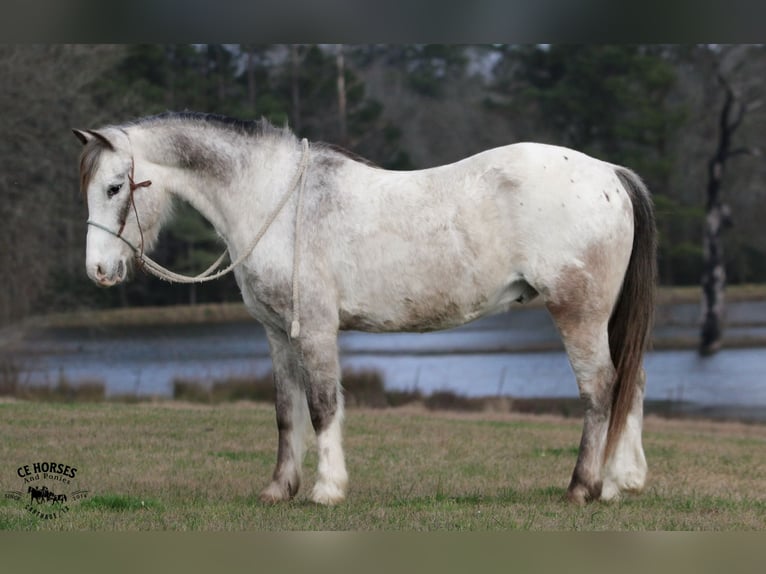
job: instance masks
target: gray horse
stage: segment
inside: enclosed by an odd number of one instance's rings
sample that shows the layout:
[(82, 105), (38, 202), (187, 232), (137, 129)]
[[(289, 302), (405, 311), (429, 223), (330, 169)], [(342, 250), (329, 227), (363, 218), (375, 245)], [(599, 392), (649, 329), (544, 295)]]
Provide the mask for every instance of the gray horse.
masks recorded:
[[(643, 489), (647, 470), (642, 444), (644, 378), (642, 362), (652, 323), (656, 277), (654, 220), (651, 197), (640, 179), (631, 171), (561, 147), (526, 142), (492, 149), (449, 165), (411, 172), (386, 171), (332, 146), (299, 141), (288, 129), (195, 113), (170, 113), (96, 130), (73, 130), (84, 146), (80, 162), (81, 186), (89, 208), (86, 272), (98, 285), (109, 286), (123, 281), (133, 260), (167, 280), (209, 280), (233, 269), (248, 310), (266, 329), (273, 361), (279, 441), (276, 468), (260, 498), (269, 502), (288, 500), (299, 490), (305, 433), (309, 419), (318, 439), (318, 478), (311, 496), (316, 503), (333, 504), (343, 500), (348, 480), (342, 445), (343, 401), (337, 345), (339, 329), (385, 332), (437, 330), (456, 326), (541, 296), (560, 331), (581, 395), (587, 406), (579, 452), (567, 497), (577, 503)], [(171, 212), (172, 196), (184, 198), (211, 222), (227, 245), (232, 264), (220, 273), (211, 269), (191, 279), (164, 271), (146, 256)]]

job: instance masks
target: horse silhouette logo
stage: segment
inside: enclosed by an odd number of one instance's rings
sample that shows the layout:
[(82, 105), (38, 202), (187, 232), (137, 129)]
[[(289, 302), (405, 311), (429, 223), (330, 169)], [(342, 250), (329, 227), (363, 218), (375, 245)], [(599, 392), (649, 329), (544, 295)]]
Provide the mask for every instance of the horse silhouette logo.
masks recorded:
[(29, 486), (27, 491), (30, 496), (30, 503), (35, 502), (39, 504), (46, 501), (52, 504), (66, 502), (67, 498), (66, 494), (56, 494), (44, 485), (40, 487)]
[(5, 498), (24, 502), (26, 510), (38, 517), (44, 519), (51, 519), (70, 511), (70, 504), (86, 498), (89, 491), (81, 488), (72, 491), (66, 488), (74, 486), (73, 481), (79, 481), (78, 469), (74, 466), (53, 462), (37, 462), (20, 466), (16, 470), (16, 475), (23, 480), (22, 490), (15, 490), (5, 491)]

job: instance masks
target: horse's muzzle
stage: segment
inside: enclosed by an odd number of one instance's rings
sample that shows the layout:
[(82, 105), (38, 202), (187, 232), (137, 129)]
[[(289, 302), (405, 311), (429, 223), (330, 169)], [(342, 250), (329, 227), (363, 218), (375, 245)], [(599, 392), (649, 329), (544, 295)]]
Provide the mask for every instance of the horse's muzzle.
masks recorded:
[(88, 269), (88, 276), (98, 285), (104, 287), (110, 287), (118, 284), (124, 281), (127, 275), (127, 267), (124, 260), (120, 259), (115, 266), (110, 267), (102, 263), (97, 263)]

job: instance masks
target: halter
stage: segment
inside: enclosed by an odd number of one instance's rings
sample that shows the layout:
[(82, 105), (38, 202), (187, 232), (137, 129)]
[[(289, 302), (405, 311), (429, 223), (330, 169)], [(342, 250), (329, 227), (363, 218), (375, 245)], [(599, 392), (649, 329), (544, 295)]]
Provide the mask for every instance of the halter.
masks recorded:
[[(134, 161), (131, 157), (131, 164), (130, 173), (128, 174), (129, 186), (129, 201), (132, 206), (138, 223), (138, 216), (134, 200), (134, 193), (137, 188), (142, 187), (148, 187), (152, 184), (151, 180), (145, 180), (135, 184), (134, 177)], [(127, 219), (127, 209), (125, 215), (122, 219), (117, 236), (121, 236), (123, 230)], [(143, 234), (139, 223), (139, 231), (141, 232), (142, 240), (142, 251), (143, 249)]]
[[(303, 151), (300, 164), (288, 188), (278, 204), (270, 214), (246, 250), (226, 268), (216, 272), (228, 253), (227, 248), (210, 267), (196, 276), (187, 276), (173, 272), (153, 260), (143, 253), (144, 242), (143, 234), (133, 196), (136, 189), (140, 187), (148, 187), (152, 185), (151, 179), (135, 183), (134, 178), (134, 162), (132, 157), (130, 172), (128, 176), (130, 190), (128, 203), (120, 222), (118, 233), (101, 224), (89, 219), (86, 224), (102, 230), (118, 238), (130, 247), (139, 263), (140, 267), (162, 280), (175, 283), (203, 283), (217, 279), (231, 272), (248, 257), (296, 190), (299, 189), (298, 202), (296, 207), (294, 248), (292, 278), (293, 310), (290, 337), (297, 338), (300, 332), (300, 323), (299, 319), (300, 305), (297, 274), (300, 258), (299, 247), (300, 219), (303, 191), (305, 187), (305, 174), (309, 159), (309, 142), (304, 138), (301, 142)], [(132, 206), (138, 225), (141, 241), (139, 249), (122, 235), (130, 206)]]

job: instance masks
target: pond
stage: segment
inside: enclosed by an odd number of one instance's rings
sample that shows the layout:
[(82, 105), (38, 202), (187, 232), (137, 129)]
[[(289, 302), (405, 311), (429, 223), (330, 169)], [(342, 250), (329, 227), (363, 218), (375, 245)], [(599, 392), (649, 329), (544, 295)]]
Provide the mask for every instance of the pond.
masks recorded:
[[(425, 394), (440, 390), (450, 390), (466, 396), (503, 395), (518, 397), (577, 397), (577, 386), (553, 324), (544, 309), (531, 307), (488, 318), (451, 330), (426, 334), (373, 334), (346, 332), (340, 335), (341, 361), (344, 369), (375, 370), (382, 374), (386, 388), (393, 390), (419, 390)], [(105, 383), (107, 395), (171, 396), (174, 378), (184, 378), (203, 381), (269, 373), (271, 366), (265, 332), (256, 322), (141, 327), (45, 329), (30, 333), (14, 347), (14, 359), (21, 369), (22, 384), (51, 385), (64, 378), (73, 383), (95, 381)], [(712, 357), (702, 358), (693, 350), (666, 350), (649, 352), (645, 361), (648, 400), (685, 402), (701, 407), (718, 407), (753, 413), (755, 418), (766, 418), (766, 382), (763, 374), (766, 363), (766, 348), (726, 349)], [(657, 326), (654, 339), (693, 335), (697, 328), (688, 323), (697, 306), (676, 306)], [(734, 307), (731, 313), (742, 316), (741, 325), (730, 326), (726, 332), (764, 336), (764, 327), (746, 321), (766, 311), (766, 303), (747, 308)]]

